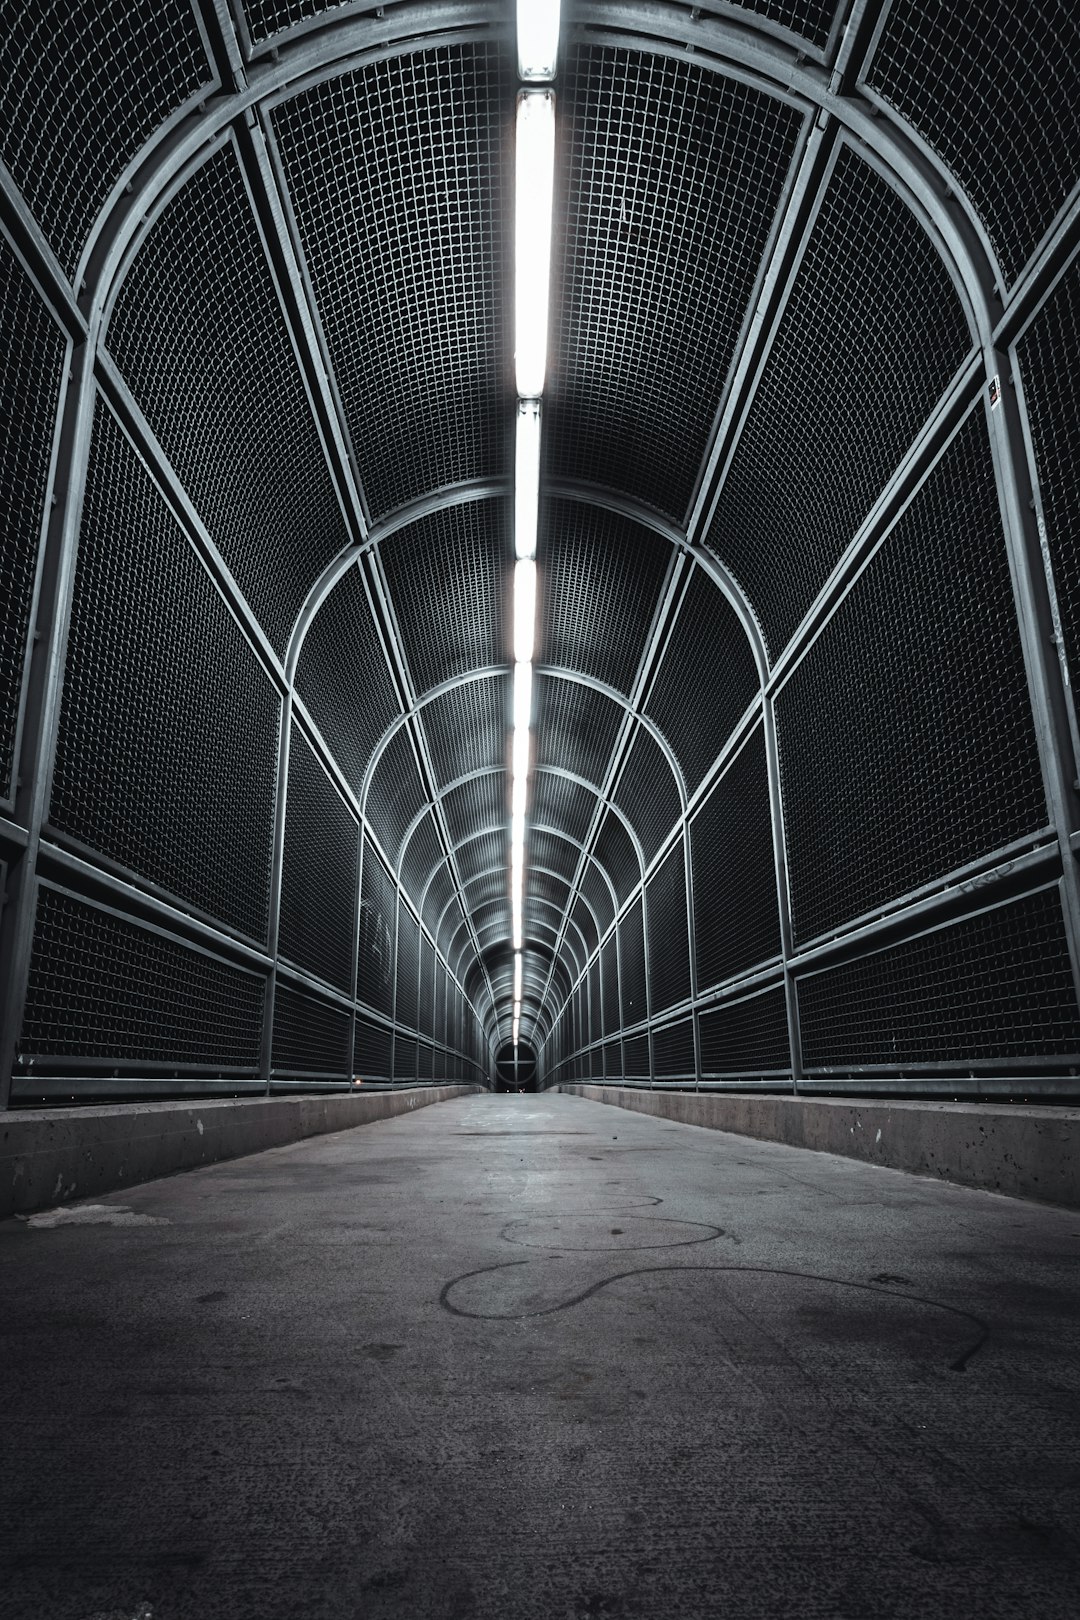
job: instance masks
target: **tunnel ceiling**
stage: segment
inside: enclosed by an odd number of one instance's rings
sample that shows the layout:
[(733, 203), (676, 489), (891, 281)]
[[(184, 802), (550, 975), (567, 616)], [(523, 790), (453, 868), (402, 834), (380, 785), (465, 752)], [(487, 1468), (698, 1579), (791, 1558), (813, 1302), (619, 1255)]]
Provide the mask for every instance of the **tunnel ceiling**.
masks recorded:
[[(267, 847), (282, 702), (291, 727), (285, 832), (326, 872), (364, 853), (362, 929), (379, 931), (399, 882), (413, 906), (399, 950), (435, 951), (477, 1010), (492, 1050), (508, 1038), (512, 967), (507, 869), (514, 389), (511, 320), (515, 68), (512, 5), (235, 0), (234, 6), (67, 2), (5, 8), (3, 159), (101, 356), (81, 544), (102, 549), (95, 605), (106, 618), (141, 572), (167, 568), (166, 531), (181, 523), (214, 566), (177, 568), (158, 622), (132, 625), (142, 658), (183, 657), (192, 596), (233, 619), (218, 675), (235, 697), (239, 742), (204, 737), (155, 767), (163, 777), (210, 771), (242, 814), (181, 828), (182, 857), (153, 853), (152, 807), (116, 803), (117, 857), (256, 939), (278, 906), (281, 951), (346, 990), (354, 945), (346, 909), (306, 921), (302, 883), (275, 885), (241, 846)], [(980, 367), (996, 309), (1072, 191), (1078, 145), (1077, 20), (1064, 5), (981, 7), (922, 0), (679, 5), (564, 1), (558, 80), (552, 322), (543, 423), (534, 766), (529, 808), (522, 1036), (540, 1046), (575, 987), (608, 974), (616, 915), (623, 1002), (645, 1008), (646, 885), (658, 917), (679, 914), (690, 881), (719, 884), (716, 915), (700, 922), (696, 964), (675, 929), (658, 930), (649, 974), (653, 1010), (782, 952), (773, 888), (762, 687), (786, 735), (784, 794), (811, 793), (817, 725), (867, 651), (840, 611), (825, 633), (838, 677), (815, 688), (797, 664), (860, 531), (944, 411), (958, 431), (908, 517), (907, 561), (878, 586), (883, 613), (934, 560), (921, 539), (931, 507), (946, 524), (959, 486), (996, 522), (993, 457), (961, 384)], [(985, 848), (1043, 827), (1047, 815), (1031, 728), (1011, 715), (1027, 701), (1017, 640), (990, 628), (984, 657), (1004, 674), (1003, 744), (1021, 763), (1011, 801), (979, 835)], [(854, 858), (841, 878), (818, 846), (796, 842), (795, 928), (809, 939), (880, 899)], [(106, 694), (67, 718), (56, 765), (55, 825), (91, 843), (74, 777), (108, 719)], [(917, 840), (896, 836), (881, 894), (925, 881)], [(90, 670), (109, 653), (85, 605), (70, 655)], [(280, 701), (251, 678), (251, 649), (279, 673)], [(733, 825), (755, 817), (763, 831), (729, 860)], [(1025, 86), (1046, 83), (1039, 125), (1022, 117)], [(937, 656), (912, 627), (911, 660)], [(994, 139), (969, 113), (973, 86)], [(936, 863), (963, 864), (964, 838)]]

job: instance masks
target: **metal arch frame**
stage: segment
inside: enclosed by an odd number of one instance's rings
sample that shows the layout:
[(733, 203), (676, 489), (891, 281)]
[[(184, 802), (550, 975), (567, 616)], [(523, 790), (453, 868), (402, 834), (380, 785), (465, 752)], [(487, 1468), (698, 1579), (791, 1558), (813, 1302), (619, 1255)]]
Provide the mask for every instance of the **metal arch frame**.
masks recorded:
[[(1018, 615), (1025, 644), (1044, 766), (1052, 807), (1063, 809), (1068, 827), (1076, 820), (1066, 771), (1060, 768), (1068, 754), (1062, 755), (1058, 695), (1056, 689), (1057, 670), (1047, 668), (1046, 652), (1032, 645), (1037, 633), (1031, 621), (1041, 622), (1046, 612), (1045, 589), (1031, 554), (1031, 523), (1025, 518), (1021, 496), (1031, 474), (1021, 459), (1022, 474), (1017, 473), (1017, 412), (1010, 419), (1000, 417), (991, 427), (999, 480), (999, 494), (1005, 513), (1010, 553), (1018, 583)], [(767, 86), (774, 95), (781, 80), (791, 93), (807, 97), (856, 133), (859, 140), (873, 147), (888, 169), (888, 181), (895, 186), (898, 169), (896, 155), (919, 142), (905, 124), (884, 139), (879, 126), (840, 92), (842, 87), (834, 81), (825, 92), (797, 63), (792, 69), (789, 52), (782, 54), (777, 47), (763, 47), (746, 26), (739, 33), (710, 18), (706, 24), (711, 50), (720, 38), (726, 46), (721, 60), (743, 57), (754, 72), (776, 81)], [(194, 119), (185, 108), (175, 115), (178, 123), (174, 139), (167, 142), (161, 129), (154, 134), (132, 164), (145, 168), (145, 159), (167, 147), (165, 161), (142, 179), (136, 200), (126, 212), (113, 194), (94, 225), (94, 239), (99, 249), (95, 280), (100, 289), (111, 254), (115, 256), (116, 242), (135, 215), (138, 204), (152, 194), (155, 180), (171, 166), (177, 152), (191, 155), (205, 137), (205, 128), (217, 119), (219, 127), (235, 118), (242, 99), (248, 107), (265, 94), (265, 82), (262, 78), (254, 90), (223, 97), (221, 106)], [(640, 24), (649, 11), (655, 28), (657, 7), (631, 5), (591, 8), (607, 22), (616, 10), (626, 24)], [(699, 18), (691, 24), (665, 11), (664, 27), (676, 47), (696, 42)], [(964, 227), (971, 233), (971, 209), (946, 168), (924, 152), (918, 152), (918, 163), (946, 178), (953, 194), (960, 199), (959, 211), (965, 216)], [(974, 283), (985, 296), (986, 280), (978, 265), (987, 255), (966, 253), (960, 257), (974, 267)], [(365, 24), (358, 28), (357, 49), (369, 60), (375, 47), (367, 48), (376, 32)], [(478, 27), (491, 17), (491, 7), (459, 7), (457, 15), (468, 14)], [(428, 16), (433, 27), (436, 15), (445, 23), (446, 9), (427, 6), (416, 9)], [(984, 342), (983, 351), (988, 368), (997, 358), (998, 350)], [(115, 214), (120, 215), (118, 236), (110, 243), (107, 236)], [(80, 496), (69, 494), (65, 507), (65, 525)], [(62, 616), (64, 608), (62, 591), (46, 607), (58, 607)], [(72, 484), (79, 485), (81, 470), (75, 457)], [(989, 305), (984, 295), (975, 302), (981, 316)], [(407, 47), (386, 50), (385, 54), (397, 54), (405, 48), (420, 49), (415, 40)], [(300, 64), (302, 52), (287, 53), (295, 68)], [(949, 213), (930, 191), (938, 214)], [(86, 332), (89, 338), (93, 315), (93, 298)], [(1066, 915), (1076, 913), (1075, 895)], [(94, 369), (93, 341), (89, 371)], [(1063, 824), (1055, 815), (1055, 823), (1062, 833)], [(327, 60), (323, 51), (319, 59), (323, 67)], [(318, 38), (318, 30), (313, 28), (310, 39)], [(840, 78), (839, 63), (832, 80)], [(695, 38), (683, 38), (693, 28)], [(919, 165), (913, 165), (913, 173), (920, 175)], [(655, 34), (649, 48), (657, 48)], [(1048, 765), (1047, 750), (1054, 752)], [(352, 39), (351, 24), (345, 27)], [(365, 36), (361, 45), (359, 31)]]

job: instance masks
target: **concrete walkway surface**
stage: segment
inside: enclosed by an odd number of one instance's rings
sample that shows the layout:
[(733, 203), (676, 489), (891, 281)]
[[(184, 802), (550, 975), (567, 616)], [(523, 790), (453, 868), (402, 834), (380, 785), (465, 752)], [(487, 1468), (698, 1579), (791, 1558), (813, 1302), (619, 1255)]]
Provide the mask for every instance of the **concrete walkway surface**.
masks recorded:
[(4, 1620), (645, 1620), (833, 1620), (1075, 1620), (1080, 1606), (1080, 1227), (1077, 1213), (942, 1184), (840, 1158), (648, 1118), (570, 1096), (472, 1096), (361, 1129), (320, 1137), (0, 1226), (3, 1465), (0, 1475), (0, 1617)]

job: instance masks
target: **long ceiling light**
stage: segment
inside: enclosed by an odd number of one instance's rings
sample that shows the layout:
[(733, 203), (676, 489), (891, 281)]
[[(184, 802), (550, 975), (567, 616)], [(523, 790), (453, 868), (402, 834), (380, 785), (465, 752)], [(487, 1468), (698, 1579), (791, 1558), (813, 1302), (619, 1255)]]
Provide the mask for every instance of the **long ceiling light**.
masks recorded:
[[(531, 745), (532, 675), (535, 650), (537, 582), (536, 571), (541, 433), (541, 399), (545, 378), (548, 335), (556, 99), (550, 89), (526, 88), (518, 95), (516, 119), (515, 235), (514, 252), (515, 365), (518, 399), (515, 458), (513, 624), (514, 685), (511, 754), (511, 915), (514, 962), (512, 1037), (515, 1048), (519, 1040), (523, 974), (525, 837)], [(560, 14), (559, 0), (517, 0), (518, 76), (526, 85), (549, 84), (556, 72)]]
[(517, 33), (519, 78), (525, 82), (550, 81), (555, 77), (560, 19), (560, 0), (517, 0)]
[(543, 391), (547, 353), (554, 154), (554, 94), (549, 90), (536, 89), (520, 92), (517, 105), (515, 204), (515, 349), (517, 392), (521, 397), (537, 399)]

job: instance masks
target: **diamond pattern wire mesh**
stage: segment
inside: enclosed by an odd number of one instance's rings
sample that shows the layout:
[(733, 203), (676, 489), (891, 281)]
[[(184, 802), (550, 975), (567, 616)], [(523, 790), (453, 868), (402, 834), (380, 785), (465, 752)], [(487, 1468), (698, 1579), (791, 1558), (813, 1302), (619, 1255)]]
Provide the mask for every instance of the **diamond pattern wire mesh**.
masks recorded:
[[(534, 827), (547, 826), (562, 832), (579, 844), (584, 841), (590, 829), (596, 806), (596, 795), (584, 786), (547, 771), (538, 770), (534, 778), (530, 821)], [(541, 738), (546, 735), (548, 712), (545, 704), (542, 725), (539, 729)]]
[(703, 990), (780, 953), (779, 921), (764, 742), (761, 727), (757, 727), (692, 820), (690, 830), (693, 879), (698, 986)]
[(421, 934), (420, 941), (420, 985), (418, 1001), (418, 1025), (422, 1033), (430, 1036), (433, 1032), (434, 1012), (434, 990), (433, 979), (434, 949), (425, 936)]
[(364, 1079), (392, 1079), (392, 1035), (389, 1028), (358, 1017), (355, 1025), (353, 1066), (355, 1074)]
[(821, 49), (825, 47), (837, 0), (732, 0), (733, 4), (775, 24), (780, 27), (800, 35)]
[(629, 832), (614, 811), (608, 810), (598, 832), (593, 851), (596, 861), (602, 866), (612, 883), (620, 903), (626, 899), (641, 877), (641, 866)]
[(695, 790), (759, 688), (757, 671), (748, 637), (724, 595), (700, 567), (694, 566), (643, 710), (659, 728), (678, 758), (690, 794)]
[(482, 829), (503, 825), (509, 815), (505, 774), (502, 770), (490, 772), (464, 783), (443, 795), (441, 802), (451, 841), (455, 846)]
[(365, 839), (361, 877), (361, 898), (357, 998), (369, 1006), (388, 1015), (393, 1011), (394, 942), (396, 891), (393, 882), (369, 842)]
[(589, 992), (587, 1008), (588, 1022), (586, 1037), (587, 1041), (596, 1041), (604, 1032), (601, 984), (601, 958), (598, 954), (590, 964), (588, 984)]
[(780, 694), (777, 710), (793, 913), (797, 936), (804, 940), (1046, 825), (1047, 811), (985, 418), (981, 406), (974, 411), (919, 494)]
[(626, 1078), (648, 1078), (651, 1072), (648, 1035), (641, 1034), (627, 1038), (623, 1043), (623, 1073)]
[(670, 562), (671, 544), (632, 520), (574, 501), (552, 498), (542, 504), (537, 567), (540, 581), (539, 644), (545, 664), (583, 673), (629, 695)]
[(395, 1038), (394, 1051), (394, 1078), (403, 1081), (415, 1080), (417, 1071), (417, 1041), (397, 1033)]
[(0, 509), (0, 554), (4, 559), (5, 590), (0, 599), (0, 800), (13, 796), (14, 755), (25, 655), (32, 607), (49, 466), (66, 342), (6, 241), (0, 238), (0, 308), (3, 312), (5, 338), (0, 354), (0, 399), (19, 406), (0, 413), (0, 477), (5, 497)]
[(744, 1078), (790, 1072), (790, 1057), (784, 991), (780, 986), (737, 1001), (727, 1001), (701, 1012), (699, 1018), (702, 1076)]
[(420, 933), (417, 923), (404, 905), (399, 904), (396, 968), (396, 1000), (395, 1017), (398, 1024), (414, 1030), (417, 1026), (417, 1007)]
[(554, 833), (539, 830), (534, 826), (531, 832), (529, 844), (531, 864), (559, 874), (568, 884), (572, 881), (581, 852), (567, 838), (558, 836)]
[(1007, 280), (1013, 281), (1080, 177), (1080, 15), (1071, 0), (971, 0), (960, 9), (945, 0), (893, 0), (867, 80), (934, 149), (975, 206)]
[(20, 1042), (20, 1056), (82, 1058), (97, 1066), (105, 1062), (128, 1068), (141, 1064), (248, 1070), (253, 1073), (258, 1063), (265, 986), (263, 979), (43, 884), (39, 891), (27, 1000)]
[(427, 703), (422, 710), (422, 721), (434, 770), (440, 784), (444, 785), (469, 772), (501, 764), (505, 756), (511, 697), (509, 674), (472, 681), (452, 689)]
[(507, 828), (500, 826), (480, 837), (474, 839), (457, 852), (456, 861), (462, 884), (467, 884), (475, 877), (503, 861), (509, 871), (509, 841)]
[(599, 1030), (594, 1026), (594, 1037), (601, 1032), (605, 1035), (617, 1033), (620, 1028), (619, 978), (616, 931), (612, 931), (602, 945), (599, 958), (602, 1016), (602, 1022)]
[(401, 629), (401, 637), (416, 691), (421, 695), (438, 684), (472, 670), (502, 663), (507, 654), (504, 602), (508, 586), (508, 558), (512, 552), (506, 501), (483, 500), (446, 507), (393, 533), (380, 545), (380, 554)]
[(352, 958), (359, 835), (359, 827), (301, 733), (295, 727), (291, 737), (280, 907), (279, 953), (350, 994), (352, 990)]
[(1020, 1064), (1050, 1061), (1057, 1069), (1080, 1061), (1080, 1023), (1058, 894), (1055, 886), (799, 982), (798, 991), (804, 1058), (808, 1070), (834, 1071), (863, 1066), (898, 1071), (910, 1065), (975, 1067), (998, 1058)]
[(679, 818), (681, 809), (678, 787), (670, 763), (651, 735), (639, 724), (626, 761), (620, 774), (613, 800), (628, 818), (642, 846), (645, 863), (649, 863)]
[(49, 823), (257, 940), (266, 938), (280, 701), (187, 540), (109, 410), (98, 400), (85, 495)]
[(690, 1078), (696, 1075), (693, 1022), (692, 1018), (653, 1031), (654, 1070), (657, 1077), (674, 1078)]
[(0, 153), (67, 274), (72, 277), (95, 220), (123, 171), (165, 121), (213, 80), (190, 0), (156, 0), (154, 5), (135, 6), (131, 0), (3, 0), (0, 10)]
[(555, 346), (549, 389), (548, 469), (553, 475), (615, 488), (680, 518), (687, 507), (801, 124), (801, 114), (759, 91), (700, 67), (657, 54), (583, 44), (570, 54), (559, 84), (557, 214), (564, 226), (560, 279), (555, 288)]
[(401, 710), (395, 686), (380, 642), (359, 569), (350, 566), (334, 586), (308, 628), (297, 665), (296, 687), (356, 796), (360, 797), (368, 764), (375, 747)]
[(782, 649), (971, 346), (965, 315), (948, 274), (929, 238), (897, 194), (849, 148), (842, 148), (716, 508), (706, 542), (745, 588), (774, 655)]
[(446, 907), (454, 896), (454, 884), (448, 867), (444, 864), (433, 873), (424, 903), (422, 919), (427, 927), (434, 933)]
[(275, 34), (291, 28), (298, 24), (345, 8), (350, 0), (243, 0), (243, 7), (252, 41), (257, 44)]
[(539, 675), (534, 682), (534, 704), (537, 766), (565, 769), (589, 782), (600, 785), (605, 775), (624, 714), (622, 706), (593, 689), (578, 682), (549, 675)]
[(273, 111), (273, 123), (324, 330), (370, 509), (377, 516), (442, 485), (505, 474), (508, 454), (503, 388), (505, 334), (502, 218), (509, 146), (505, 137), (510, 88), (504, 62), (494, 47), (472, 43), (417, 51), (375, 62), (307, 89)]
[(380, 757), (372, 775), (365, 807), (366, 815), (388, 858), (396, 863), (402, 840), (410, 824), (428, 800), (421, 783), (407, 725), (402, 726), (392, 737)]
[(277, 651), (283, 653), (302, 601), (322, 569), (347, 544), (347, 534), (233, 146), (225, 145), (190, 178), (153, 228), (125, 278), (107, 332), (107, 344), (190, 497)]
[(585, 948), (590, 954), (594, 951), (598, 942), (597, 923), (585, 899), (579, 897), (573, 908), (571, 916), (584, 942)]
[(401, 878), (412, 898), (418, 905), (427, 882), (436, 865), (444, 859), (443, 849), (433, 817), (430, 813), (425, 816), (411, 836), (402, 853), (400, 870)]
[(621, 1010), (620, 1027), (628, 1027), (646, 1020), (647, 1010), (643, 907), (639, 898), (620, 919), (618, 927), (620, 966)]
[(690, 996), (690, 968), (684, 850), (681, 839), (666, 857), (648, 884), (646, 892), (646, 911), (648, 932), (651, 1004), (654, 1015)]
[(1075, 408), (1074, 362), (1080, 351), (1080, 261), (1075, 259), (1017, 346), (1043, 510), (1060, 611), (1065, 649), (1073, 685), (1080, 676), (1080, 425)]
[(586, 866), (580, 886), (580, 891), (592, 908), (601, 933), (607, 929), (614, 917), (614, 907), (611, 889), (602, 874), (596, 858), (591, 858)]
[(351, 1016), (345, 1009), (278, 981), (275, 994), (272, 1067), (275, 1081), (313, 1073), (344, 1079), (350, 1072), (351, 1044)]

